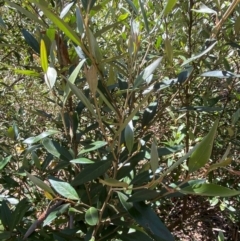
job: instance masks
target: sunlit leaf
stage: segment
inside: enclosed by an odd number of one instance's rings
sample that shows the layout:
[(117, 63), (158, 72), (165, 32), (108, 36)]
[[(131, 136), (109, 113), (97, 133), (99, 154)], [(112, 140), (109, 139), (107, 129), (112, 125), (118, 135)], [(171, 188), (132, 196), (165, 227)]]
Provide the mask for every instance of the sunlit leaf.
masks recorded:
[(0, 170), (2, 170), (7, 164), (11, 159), (12, 157), (12, 155), (9, 156), (4, 158), (2, 157), (0, 157)]
[(47, 69), (47, 71), (45, 75), (44, 76), (45, 82), (50, 90), (51, 89), (54, 87), (54, 86), (57, 79), (57, 72), (54, 67), (50, 66)]
[(79, 155), (83, 154), (84, 153), (92, 151), (100, 148), (108, 144), (106, 143), (108, 142), (102, 141), (98, 141), (91, 143), (91, 144), (84, 147), (85, 148), (81, 150), (78, 154)]
[(216, 120), (213, 126), (209, 132), (202, 140), (195, 151), (194, 151), (189, 159), (188, 166), (190, 174), (191, 173), (199, 169), (205, 165), (208, 161), (211, 155), (213, 144), (214, 139), (216, 134), (217, 129), (219, 120)]
[(41, 65), (44, 72), (46, 73), (48, 69), (48, 65), (47, 52), (44, 40), (43, 39), (41, 40), (40, 51)]
[(60, 17), (61, 19), (65, 17), (73, 5), (75, 3), (73, 2), (69, 3), (63, 8), (63, 9), (60, 14)]
[(190, 58), (183, 62), (181, 66), (187, 65), (189, 63), (201, 57), (206, 54), (213, 49), (213, 48), (217, 43), (217, 41), (215, 42), (206, 49), (201, 53)]
[(215, 10), (211, 9), (204, 4), (202, 3), (200, 3), (199, 8), (200, 9), (192, 9), (192, 11), (200, 13), (214, 14), (217, 15), (217, 12)]
[(69, 183), (65, 182), (57, 181), (50, 179), (49, 180), (49, 181), (51, 185), (55, 190), (57, 193), (66, 198), (74, 200), (79, 200), (79, 197), (76, 191), (75, 190)]
[(134, 141), (134, 131), (133, 124), (132, 120), (131, 120), (126, 127), (124, 131), (124, 136), (127, 148), (128, 148), (129, 153), (131, 153), (133, 147)]
[(86, 164), (90, 164), (95, 163), (95, 162), (86, 158), (76, 158), (78, 159), (74, 159), (70, 161), (71, 163)]
[(48, 136), (49, 136), (59, 133), (59, 131), (55, 130), (50, 130), (46, 131), (35, 137), (31, 137), (24, 140), (23, 143), (28, 144), (33, 144), (39, 141)]

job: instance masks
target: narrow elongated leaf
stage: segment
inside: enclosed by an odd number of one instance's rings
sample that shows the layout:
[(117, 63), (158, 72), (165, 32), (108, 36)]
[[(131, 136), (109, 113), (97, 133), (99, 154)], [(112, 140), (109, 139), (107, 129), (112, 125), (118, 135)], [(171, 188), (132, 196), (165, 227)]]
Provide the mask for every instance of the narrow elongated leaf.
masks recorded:
[(28, 70), (14, 69), (14, 71), (15, 73), (24, 75), (36, 77), (40, 77), (41, 76), (40, 73), (38, 73), (32, 70)]
[(165, 16), (169, 13), (170, 13), (173, 8), (177, 2), (177, 0), (168, 0), (165, 6), (163, 11), (163, 15)]
[(31, 181), (37, 186), (43, 190), (50, 193), (54, 196), (55, 196), (55, 194), (51, 187), (49, 186), (41, 180), (38, 178), (32, 175), (26, 171), (25, 170), (26, 174)]
[(231, 78), (235, 77), (235, 74), (228, 71), (216, 70), (212, 71), (209, 71), (202, 74), (201, 75), (201, 76), (208, 77), (224, 78)]
[(44, 72), (46, 73), (48, 68), (48, 65), (47, 52), (44, 40), (43, 39), (41, 40), (40, 51), (41, 65)]
[(53, 155), (58, 158), (61, 158), (68, 161), (72, 160), (72, 156), (69, 151), (65, 148), (61, 146), (60, 145), (59, 143), (48, 138), (45, 138), (42, 143), (44, 147), (47, 151)]
[(97, 224), (99, 219), (98, 215), (98, 211), (95, 207), (91, 207), (86, 211), (85, 216), (85, 221), (91, 226), (93, 226)]
[(95, 163), (87, 166), (78, 174), (72, 182), (71, 185), (74, 186), (80, 185), (82, 184), (93, 180), (104, 174), (109, 168), (111, 165), (111, 161), (99, 161)]
[(131, 241), (152, 241), (152, 238), (151, 238), (144, 232), (140, 230), (135, 230), (134, 232), (128, 233), (127, 234), (123, 233), (122, 234), (117, 236), (118, 240)]
[(118, 196), (122, 205), (130, 215), (131, 217), (135, 219), (135, 221), (147, 230), (157, 239), (164, 241), (174, 241), (174, 239), (171, 233), (161, 221), (155, 212), (152, 210), (150, 206), (148, 206), (142, 202), (136, 203), (127, 202), (128, 197), (122, 193), (118, 192)]
[(26, 198), (24, 199), (22, 199), (17, 205), (15, 209), (12, 214), (13, 218), (10, 229), (12, 232), (16, 226), (19, 225), (23, 218), (25, 214), (28, 210), (30, 207), (30, 205)]
[(145, 27), (147, 31), (148, 34), (149, 32), (149, 27), (147, 18), (145, 8), (144, 10), (144, 6), (142, 0), (139, 0), (139, 3), (140, 7), (144, 22)]
[(153, 190), (145, 189), (140, 189), (142, 190), (138, 190), (135, 192), (133, 194), (127, 201), (130, 202), (137, 202), (149, 200), (153, 199), (159, 196), (159, 192), (157, 192)]
[[(87, 59), (83, 59), (77, 66), (71, 74), (68, 80), (70, 83), (74, 84), (75, 81), (79, 73), (79, 72), (86, 60)], [(68, 84), (68, 82), (64, 91), (64, 98), (63, 102), (65, 105), (67, 98), (68, 100), (69, 92), (70, 94), (70, 89)]]
[(66, 198), (74, 200), (79, 200), (79, 197), (77, 193), (73, 187), (68, 183), (66, 182), (62, 182), (49, 179), (49, 183), (50, 182), (52, 187), (54, 188), (56, 192)]
[(68, 3), (63, 9), (60, 14), (60, 17), (61, 19), (65, 17), (75, 2), (70, 2), (72, 3)]
[(134, 141), (134, 132), (132, 120), (131, 120), (126, 127), (124, 131), (124, 134), (126, 145), (128, 149), (129, 153), (131, 153), (133, 147)]
[(23, 143), (28, 144), (33, 144), (39, 141), (48, 136), (53, 135), (59, 133), (59, 131), (55, 130), (50, 130), (46, 131), (35, 137), (31, 137), (24, 140)]
[(238, 195), (240, 194), (240, 191), (235, 190), (224, 187), (216, 184), (210, 183), (206, 183), (202, 184), (194, 184), (180, 190), (178, 191), (185, 194), (191, 194), (203, 196), (213, 196), (228, 197)]
[(9, 156), (4, 158), (1, 157), (0, 162), (0, 170), (2, 170), (7, 164), (11, 159), (12, 157), (12, 155)]
[(192, 11), (200, 13), (214, 14), (217, 15), (217, 12), (215, 10), (211, 9), (204, 4), (202, 3), (200, 3), (199, 9), (192, 9)]
[(70, 205), (71, 204), (64, 204), (58, 207), (48, 215), (46, 219), (45, 219), (43, 223), (43, 227), (47, 225), (50, 225), (56, 218), (65, 213)]
[(84, 26), (82, 18), (80, 11), (78, 7), (76, 7), (76, 17), (77, 29), (80, 34), (83, 34), (84, 32)]
[(12, 213), (8, 205), (7, 204), (6, 200), (2, 200), (1, 203), (1, 207), (0, 218), (2, 225), (6, 228), (4, 229), (9, 229), (11, 226), (11, 224), (13, 221)]
[(74, 29), (70, 28), (68, 24), (67, 24), (55, 14), (53, 12), (43, 5), (41, 5), (38, 1), (34, 0), (31, 0), (29, 1), (37, 5), (50, 20), (61, 30), (76, 44), (80, 46), (82, 45), (82, 44), (79, 37), (77, 35), (73, 30)]
[(151, 168), (154, 175), (156, 171), (157, 170), (159, 165), (158, 162), (158, 152), (157, 147), (155, 139), (152, 143), (151, 150), (151, 156), (150, 160)]
[(37, 53), (40, 54), (40, 46), (38, 42), (27, 30), (23, 29), (22, 28), (22, 33), (25, 39), (25, 40), (30, 47)]
[(70, 161), (71, 163), (86, 164), (90, 164), (95, 163), (95, 162), (86, 158), (76, 158), (78, 159), (74, 159)]
[(125, 182), (122, 182), (112, 178), (105, 178), (107, 179), (102, 180), (104, 179), (100, 179), (99, 182), (105, 185), (113, 187), (121, 187), (128, 188), (129, 185)]
[(134, 83), (134, 86), (132, 87), (136, 88), (145, 82), (150, 75), (154, 72), (159, 65), (162, 59), (162, 57), (159, 57), (158, 59), (154, 61), (154, 62), (144, 69), (136, 79)]
[(211, 45), (205, 50), (201, 53), (190, 58), (183, 62), (181, 66), (187, 65), (189, 63), (201, 57), (206, 54), (213, 49), (213, 48), (217, 43), (217, 41), (215, 42)]
[(136, 15), (138, 15), (138, 11), (132, 0), (126, 0), (126, 1), (131, 7), (134, 11)]
[(145, 110), (143, 114), (142, 122), (142, 126), (143, 128), (151, 122), (155, 115), (157, 110), (158, 102), (151, 102), (147, 108)]
[(67, 81), (68, 84), (73, 93), (79, 98), (88, 109), (93, 116), (94, 118), (98, 118), (91, 104), (88, 99), (83, 93), (83, 92), (74, 85), (69, 81)]
[(107, 143), (108, 142), (101, 141), (97, 141), (95, 142), (94, 142), (87, 146), (78, 153), (78, 155), (80, 155), (84, 153), (92, 151), (100, 148), (106, 145)]
[(190, 174), (191, 173), (197, 170), (205, 165), (208, 161), (211, 155), (213, 144), (214, 139), (216, 134), (218, 124), (218, 120), (216, 120), (213, 126), (207, 135), (207, 136), (204, 137), (198, 146), (198, 148), (194, 151), (189, 159), (188, 167), (189, 169)]

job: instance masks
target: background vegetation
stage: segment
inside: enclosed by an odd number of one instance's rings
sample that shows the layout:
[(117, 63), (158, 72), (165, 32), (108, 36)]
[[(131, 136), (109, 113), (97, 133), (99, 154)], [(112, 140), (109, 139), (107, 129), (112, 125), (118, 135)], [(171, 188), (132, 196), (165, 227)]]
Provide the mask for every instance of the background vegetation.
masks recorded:
[(146, 0), (82, 0), (72, 1), (56, 0), (46, 1), (42, 0), (12, 1), (1, 1), (0, 36), (0, 56), (1, 60), (0, 97), (0, 240), (87, 240), (125, 240), (158, 240), (239, 240), (239, 147), (239, 118), (240, 112), (239, 59), (240, 5), (237, 0), (231, 1), (217, 0), (213, 1), (179, 0), (152, 1)]

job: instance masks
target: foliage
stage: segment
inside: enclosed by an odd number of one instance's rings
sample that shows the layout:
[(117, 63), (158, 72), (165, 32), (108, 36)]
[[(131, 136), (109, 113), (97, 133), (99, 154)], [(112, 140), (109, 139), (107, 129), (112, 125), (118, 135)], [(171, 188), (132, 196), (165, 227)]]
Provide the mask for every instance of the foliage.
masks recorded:
[[(31, 0), (22, 2), (5, 0), (2, 5), (1, 28), (1, 75), (0, 88), (2, 109), (0, 113), (1, 119), (0, 164), (1, 174), (0, 239), (8, 240), (174, 240), (173, 227), (164, 214), (171, 215), (167, 205), (175, 205), (173, 200), (184, 200), (183, 218), (188, 207), (188, 195), (204, 196), (215, 208), (219, 202), (222, 211), (226, 208), (234, 213), (240, 191), (234, 177), (239, 175), (237, 157), (239, 153), (239, 105), (238, 58), (239, 52), (238, 37), (240, 22), (238, 1), (207, 1), (203, 4), (197, 1), (102, 0), (60, 1)], [(233, 222), (238, 222), (238, 216), (233, 214), (227, 214)], [(224, 240), (223, 231), (213, 237)], [(228, 202), (230, 196), (234, 202), (234, 206)]]

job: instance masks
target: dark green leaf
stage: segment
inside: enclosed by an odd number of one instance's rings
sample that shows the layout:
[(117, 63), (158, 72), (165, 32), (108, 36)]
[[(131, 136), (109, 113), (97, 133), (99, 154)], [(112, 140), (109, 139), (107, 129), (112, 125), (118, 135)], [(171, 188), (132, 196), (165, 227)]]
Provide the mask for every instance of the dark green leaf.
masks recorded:
[(30, 204), (27, 200), (26, 198), (25, 198), (21, 200), (17, 205), (15, 209), (12, 214), (13, 218), (10, 228), (11, 231), (13, 231), (16, 226), (19, 225), (25, 215), (25, 214), (28, 210), (30, 208)]
[(144, 22), (146, 30), (147, 30), (147, 33), (149, 33), (149, 29), (148, 22), (146, 14), (143, 3), (142, 4), (142, 0), (139, 0), (139, 3), (140, 7)]
[(107, 143), (108, 142), (101, 141), (98, 141), (94, 142), (87, 146), (78, 153), (78, 155), (81, 155), (88, 152), (98, 149), (106, 145)]
[(60, 145), (59, 143), (48, 138), (45, 138), (42, 143), (45, 149), (50, 153), (55, 156), (64, 160), (66, 160), (70, 161), (72, 158), (72, 156), (69, 151), (65, 148), (61, 146)]
[(156, 113), (158, 104), (158, 102), (151, 102), (147, 108), (145, 110), (143, 114), (142, 125), (143, 128), (149, 124), (154, 117)]
[(48, 217), (44, 220), (43, 225), (44, 226), (51, 224), (51, 222), (57, 218), (59, 216), (66, 212), (66, 211), (70, 205), (71, 204), (64, 204), (58, 207), (48, 215)]
[(43, 190), (54, 195), (55, 197), (55, 193), (54, 192), (48, 185), (38, 178), (30, 174), (26, 171), (25, 171), (28, 177), (32, 182)]
[(216, 133), (219, 121), (217, 120), (207, 135), (203, 138), (198, 147), (193, 153), (190, 157), (189, 160), (188, 164), (189, 172), (191, 173), (197, 170), (205, 165), (208, 161), (211, 155), (213, 144), (213, 143)]
[(38, 42), (27, 30), (23, 29), (22, 32), (23, 35), (27, 43), (36, 53), (40, 54), (40, 46)]
[(2, 224), (5, 228), (6, 229), (8, 230), (10, 228), (13, 221), (13, 218), (12, 213), (5, 200), (2, 200), (1, 207), (0, 217), (1, 217), (0, 219), (2, 223)]
[(85, 158), (76, 158), (78, 159), (74, 159), (70, 161), (71, 163), (86, 164), (90, 164), (95, 163), (95, 162), (89, 159)]
[(99, 161), (95, 163), (87, 166), (77, 175), (71, 184), (74, 186), (80, 185), (87, 182), (91, 181), (97, 178), (102, 175), (107, 171), (111, 164), (111, 161)]
[(10, 156), (3, 158), (1, 158), (0, 163), (0, 170), (2, 170), (7, 164), (11, 159), (12, 157), (10, 154)]
[(140, 189), (133, 193), (131, 197), (126, 201), (131, 202), (137, 202), (149, 200), (154, 199), (159, 196), (160, 193), (153, 190), (145, 189)]

